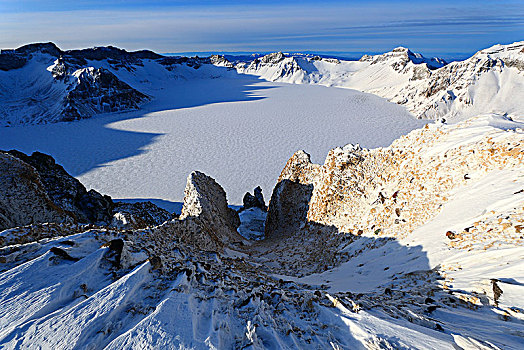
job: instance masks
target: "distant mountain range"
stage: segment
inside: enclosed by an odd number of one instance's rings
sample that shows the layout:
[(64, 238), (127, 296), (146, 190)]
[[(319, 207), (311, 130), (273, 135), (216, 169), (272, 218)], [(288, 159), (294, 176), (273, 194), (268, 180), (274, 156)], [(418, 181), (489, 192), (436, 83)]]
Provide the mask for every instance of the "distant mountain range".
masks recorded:
[[(454, 120), (480, 112), (512, 113), (524, 110), (524, 93), (521, 87), (524, 82), (524, 41), (508, 45), (497, 45), (479, 52), (463, 61), (449, 63), (439, 58), (427, 58), (402, 47), (380, 55), (365, 55), (357, 61), (348, 61), (309, 54), (287, 54), (280, 52), (263, 56), (255, 55), (240, 57), (213, 55), (206, 57), (165, 56), (146, 50), (130, 52), (112, 46), (63, 51), (52, 43), (29, 44), (14, 50), (2, 50), (0, 57), (0, 126), (8, 126), (78, 120), (98, 114), (134, 110), (155, 96), (147, 92), (159, 79), (168, 80), (215, 78), (232, 71), (242, 74), (253, 74), (270, 81), (314, 84), (350, 88), (372, 93), (404, 106), (417, 118), (433, 119), (444, 117)], [(509, 94), (516, 98), (508, 99)]]

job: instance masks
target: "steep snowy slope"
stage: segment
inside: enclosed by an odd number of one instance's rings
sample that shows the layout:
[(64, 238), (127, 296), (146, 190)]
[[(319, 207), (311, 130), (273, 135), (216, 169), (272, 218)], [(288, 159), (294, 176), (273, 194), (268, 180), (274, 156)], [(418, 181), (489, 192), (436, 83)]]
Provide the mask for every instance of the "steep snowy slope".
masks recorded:
[(457, 121), (479, 113), (524, 113), (524, 41), (508, 45), (497, 45), (478, 52), (467, 60), (448, 64), (439, 59), (427, 59), (402, 47), (381, 55), (371, 56), (366, 55), (358, 62), (296, 56), (287, 57), (281, 53), (274, 53), (248, 63), (237, 64), (237, 69), (240, 73), (253, 74), (270, 81), (317, 84), (350, 88), (372, 93), (404, 106), (418, 118), (436, 119), (444, 116), (450, 120)]

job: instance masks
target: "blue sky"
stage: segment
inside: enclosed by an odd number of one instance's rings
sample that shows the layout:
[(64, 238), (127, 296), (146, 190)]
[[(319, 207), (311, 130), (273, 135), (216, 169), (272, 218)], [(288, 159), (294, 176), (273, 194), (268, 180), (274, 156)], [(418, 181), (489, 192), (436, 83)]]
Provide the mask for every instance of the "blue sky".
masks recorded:
[(401, 45), (427, 55), (439, 55), (445, 57), (462, 57), (494, 44), (524, 40), (524, 4), (523, 0), (455, 1), (355, 1), (311, 1), (307, 0), (225, 1), (200, 0), (190, 1), (130, 0), (124, 1), (80, 0), (76, 1), (0, 0), (0, 47), (10, 48), (33, 42), (53, 41), (63, 49), (108, 45), (114, 45), (131, 50), (146, 48), (159, 52), (198, 52), (202, 51), (233, 52), (301, 51), (325, 53), (350, 54), (369, 52), (382, 52)]

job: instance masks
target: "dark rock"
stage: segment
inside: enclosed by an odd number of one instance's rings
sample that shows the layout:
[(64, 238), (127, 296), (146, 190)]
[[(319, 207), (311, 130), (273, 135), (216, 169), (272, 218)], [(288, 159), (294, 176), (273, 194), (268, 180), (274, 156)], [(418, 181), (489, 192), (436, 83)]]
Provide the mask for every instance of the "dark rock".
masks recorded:
[(494, 298), (495, 305), (498, 305), (498, 301), (500, 297), (503, 293), (502, 289), (499, 287), (497, 283), (499, 281), (496, 279), (491, 279), (492, 286)]
[(86, 118), (98, 113), (104, 113), (117, 111), (138, 109), (140, 104), (150, 99), (148, 96), (138, 91), (119, 79), (112, 73), (106, 69), (102, 68), (96, 69), (86, 69), (78, 76), (78, 84), (69, 92), (65, 98), (65, 107), (62, 113), (62, 120), (69, 121)]
[(149, 261), (151, 265), (152, 270), (154, 270), (161, 269), (163, 265), (162, 264), (161, 258), (157, 256), (153, 256), (149, 258)]
[(109, 59), (121, 61), (134, 61), (140, 59), (157, 59), (165, 57), (163, 56), (148, 50), (143, 50), (131, 52), (111, 46), (101, 47), (90, 48), (78, 50), (69, 50), (65, 52), (65, 54), (72, 57), (90, 60), (98, 60)]
[(71, 257), (66, 251), (60, 248), (56, 247), (52, 247), (50, 250), (50, 252), (61, 258), (65, 260), (72, 261), (78, 261), (79, 259)]
[(16, 49), (15, 52), (20, 55), (28, 55), (36, 53), (44, 53), (48, 54), (52, 56), (58, 57), (64, 52), (58, 48), (53, 42), (49, 42), (47, 43), (36, 43), (25, 45)]
[(108, 248), (108, 251), (104, 255), (104, 261), (109, 262), (112, 267), (117, 269), (122, 267), (121, 265), (122, 255), (124, 248), (125, 243), (122, 239), (118, 238), (110, 241), (102, 245), (103, 248)]
[(111, 220), (112, 216), (113, 202), (109, 196), (104, 196), (93, 190), (88, 191), (78, 180), (67, 173), (62, 166), (58, 165), (52, 157), (39, 152), (35, 152), (30, 156), (15, 150), (8, 151), (8, 153), (33, 167), (38, 175), (45, 191), (51, 200), (56, 206), (73, 215), (76, 220), (83, 223), (97, 223), (108, 224)]
[(70, 222), (74, 221), (74, 215), (68, 212), (53, 202), (48, 193), (44, 181), (35, 168), (23, 160), (8, 153), (0, 151), (0, 231), (9, 228), (37, 223), (52, 222)]
[(4, 71), (8, 71), (13, 69), (17, 69), (22, 67), (27, 63), (27, 59), (25, 57), (14, 54), (9, 53), (5, 54), (0, 54), (0, 70)]
[(248, 192), (244, 195), (243, 200), (243, 210), (255, 207), (267, 211), (267, 207), (264, 200), (262, 192), (262, 190), (259, 186), (254, 189), (254, 195), (252, 195)]
[(169, 220), (175, 218), (175, 215), (157, 206), (149, 201), (145, 202), (129, 203), (120, 202), (116, 202), (113, 211), (112, 226), (128, 229), (140, 229), (148, 227), (160, 225)]
[(431, 305), (426, 308), (426, 312), (430, 313), (434, 311), (439, 307), (435, 305)]

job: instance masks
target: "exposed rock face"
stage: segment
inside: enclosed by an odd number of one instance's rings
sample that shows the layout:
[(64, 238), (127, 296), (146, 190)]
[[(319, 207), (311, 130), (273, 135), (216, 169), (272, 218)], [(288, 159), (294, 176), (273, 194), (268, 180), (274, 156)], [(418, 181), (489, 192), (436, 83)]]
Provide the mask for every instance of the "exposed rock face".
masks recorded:
[(21, 160), (7, 153), (0, 152), (0, 230), (40, 222), (56, 222), (73, 221), (73, 216), (66, 212), (54, 203), (49, 197), (42, 180), (38, 172), (33, 167)]
[(180, 217), (181, 220), (190, 217), (198, 218), (199, 224), (206, 230), (213, 234), (222, 242), (228, 242), (232, 239), (241, 239), (236, 232), (236, 230), (240, 223), (237, 212), (228, 207), (225, 191), (214, 179), (200, 172), (195, 171), (189, 175), (186, 186), (183, 206)]
[(308, 80), (307, 76), (308, 72), (305, 72), (297, 60), (303, 60), (306, 58), (297, 58), (293, 56), (286, 56), (281, 52), (275, 52), (253, 60), (246, 67), (245, 63), (241, 63), (236, 66), (237, 71), (241, 73), (260, 75), (270, 81), (276, 81), (297, 82), (302, 83)]
[(244, 195), (243, 200), (243, 208), (241, 209), (258, 208), (264, 210), (262, 211), (267, 211), (267, 207), (264, 200), (262, 192), (262, 190), (259, 186), (254, 189), (254, 195), (252, 195), (248, 192)]
[(302, 151), (298, 151), (289, 159), (284, 169), (272, 194), (265, 226), (265, 235), (267, 239), (279, 238), (293, 234), (303, 227), (306, 222), (310, 199), (313, 191), (313, 180), (316, 176), (319, 166), (311, 163), (309, 154)]
[[(398, 87), (397, 91), (382, 91), (369, 90), (371, 92), (387, 98), (396, 103), (404, 105), (410, 111), (419, 118), (436, 119), (445, 115), (455, 116), (463, 113), (464, 109), (473, 108), (475, 103), (479, 107), (487, 104), (486, 108), (481, 108), (482, 112), (495, 112), (490, 110), (488, 104), (491, 100), (506, 99), (503, 88), (491, 89), (481, 86), (475, 90), (475, 86), (482, 80), (495, 81), (502, 87), (511, 84), (508, 69), (515, 68), (520, 75), (524, 69), (524, 56), (521, 51), (524, 46), (523, 41), (508, 45), (497, 45), (478, 52), (467, 60), (446, 64), (444, 60), (436, 59), (428, 60), (418, 54), (414, 54), (406, 48), (398, 48), (389, 53), (375, 56), (365, 56), (360, 60), (369, 61), (373, 65), (383, 62), (388, 63), (399, 73), (411, 75), (408, 83)], [(476, 96), (477, 89), (485, 91), (483, 96)], [(502, 75), (506, 72), (506, 76)]]
[(4, 53), (0, 54), (0, 70), (5, 71), (7, 71), (20, 68), (24, 66), (26, 64), (27, 60), (24, 58), (17, 55), (13, 53)]
[(173, 219), (173, 214), (172, 214), (148, 201), (146, 202), (128, 203), (120, 202), (116, 202), (113, 211), (113, 217), (111, 226), (126, 229), (140, 229), (148, 227), (160, 225), (169, 220)]
[(268, 63), (275, 64), (281, 61), (285, 58), (284, 54), (281, 52), (276, 52), (264, 56), (259, 60), (263, 63)]
[(181, 214), (179, 218), (160, 226), (155, 229), (156, 234), (179, 237), (184, 242), (199, 250), (214, 251), (220, 251), (225, 247), (231, 244), (242, 242), (243, 238), (238, 234), (237, 229), (241, 223), (237, 212), (228, 206), (225, 192), (219, 184), (212, 178), (200, 172), (195, 171), (189, 175), (185, 191), (184, 202)]
[(233, 63), (232, 63), (225, 58), (224, 56), (220, 55), (213, 55), (209, 57), (210, 63), (214, 65), (219, 66), (230, 68), (232, 68), (234, 67)]
[(77, 78), (77, 83), (65, 98), (66, 107), (62, 113), (62, 120), (68, 121), (86, 118), (98, 113), (111, 112), (138, 109), (140, 104), (149, 100), (149, 97), (143, 94), (117, 78), (113, 73), (103, 68), (96, 69), (92, 68), (86, 68), (74, 73)]
[(447, 193), (454, 188), (466, 183), (472, 173), (483, 174), (492, 171), (522, 167), (524, 163), (524, 138), (522, 132), (494, 130), (491, 136), (487, 133), (476, 139), (470, 135), (462, 136), (461, 130), (473, 123), (499, 125), (505, 117), (482, 116), (454, 126), (440, 126), (436, 125), (412, 132), (394, 142), (390, 147), (368, 150), (350, 145), (331, 150), (322, 166), (312, 164), (305, 152), (298, 152), (288, 161), (273, 192), (266, 222), (266, 237), (290, 236), (310, 223), (336, 227), (338, 231), (359, 234), (405, 236), (437, 214), (447, 199)]
[[(67, 173), (62, 166), (58, 165), (52, 157), (39, 152), (34, 152), (30, 157), (21, 152), (15, 150), (7, 152), (30, 166), (37, 175), (43, 189), (51, 201), (58, 207), (72, 215), (78, 221), (84, 223), (96, 223), (107, 224), (111, 221), (112, 215), (113, 202), (109, 196), (104, 196), (93, 190), (88, 191), (78, 180)], [(9, 171), (5, 170), (1, 173), (9, 176)], [(39, 220), (26, 223), (43, 222)]]
[(55, 44), (51, 42), (46, 43), (38, 43), (28, 44), (23, 46), (16, 49), (15, 52), (20, 55), (30, 55), (40, 53), (48, 54), (55, 57), (58, 57), (64, 52), (58, 48)]

